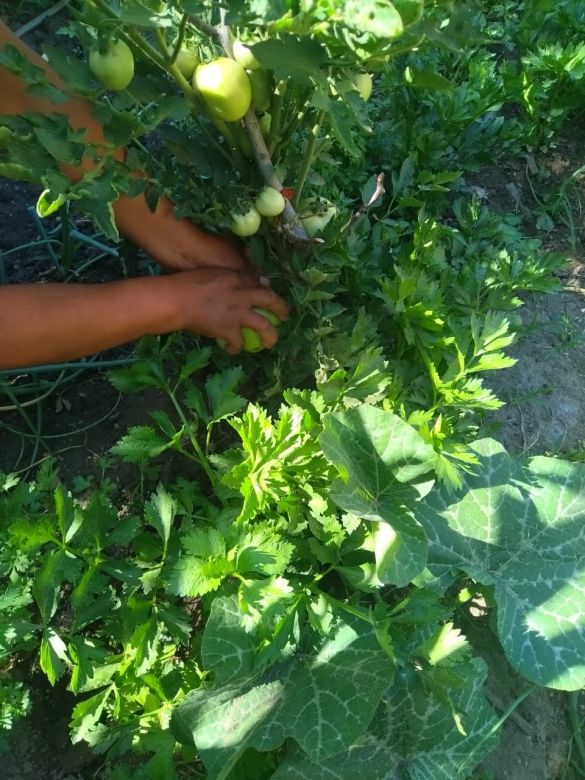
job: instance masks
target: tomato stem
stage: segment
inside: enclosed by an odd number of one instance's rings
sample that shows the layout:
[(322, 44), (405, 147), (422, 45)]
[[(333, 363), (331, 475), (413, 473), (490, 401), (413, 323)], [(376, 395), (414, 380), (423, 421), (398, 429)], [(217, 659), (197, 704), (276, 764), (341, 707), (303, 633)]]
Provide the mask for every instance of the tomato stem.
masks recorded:
[(317, 116), (317, 120), (311, 130), (308, 138), (302, 163), (298, 178), (294, 188), (295, 192), (293, 203), (294, 207), (297, 208), (308, 173), (312, 165), (319, 133), (324, 116), (324, 112), (320, 110)]

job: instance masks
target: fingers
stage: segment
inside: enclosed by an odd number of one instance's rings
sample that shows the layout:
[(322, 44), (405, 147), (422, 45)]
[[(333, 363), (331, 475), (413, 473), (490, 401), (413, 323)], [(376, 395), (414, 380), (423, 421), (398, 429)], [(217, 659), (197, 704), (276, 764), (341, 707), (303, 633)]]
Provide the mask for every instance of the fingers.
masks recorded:
[(271, 324), (267, 318), (251, 310), (242, 318), (242, 326), (251, 328), (260, 336), (262, 343), (265, 348), (271, 348), (278, 342), (278, 330)]
[(289, 310), (288, 303), (270, 288), (254, 287), (252, 290), (246, 291), (246, 303), (251, 306), (268, 309), (272, 312), (282, 321), (288, 320), (289, 314)]

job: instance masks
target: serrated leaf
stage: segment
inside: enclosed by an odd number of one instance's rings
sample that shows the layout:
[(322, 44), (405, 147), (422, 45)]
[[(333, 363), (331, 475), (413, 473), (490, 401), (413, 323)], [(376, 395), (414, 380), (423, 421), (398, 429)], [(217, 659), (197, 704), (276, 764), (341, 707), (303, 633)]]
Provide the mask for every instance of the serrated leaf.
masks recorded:
[(157, 365), (146, 361), (139, 361), (125, 368), (110, 372), (108, 376), (111, 383), (117, 390), (127, 393), (136, 392), (151, 387), (164, 388), (164, 376), (160, 375), (160, 370)]
[(217, 422), (235, 414), (243, 409), (247, 404), (247, 400), (234, 392), (244, 377), (244, 373), (241, 367), (237, 366), (226, 369), (220, 373), (214, 375), (207, 380), (205, 387), (212, 414), (210, 422)]
[(145, 506), (145, 519), (159, 534), (163, 542), (164, 550), (166, 550), (176, 510), (176, 505), (174, 499), (165, 489), (161, 482), (158, 487), (156, 493), (152, 495), (149, 501)]
[(111, 452), (129, 462), (137, 463), (146, 459), (156, 457), (166, 450), (170, 448), (171, 444), (168, 440), (164, 439), (160, 436), (150, 426), (136, 426), (129, 429), (128, 434), (121, 438), (119, 442), (111, 448)]
[(463, 571), (480, 583), (493, 586), (498, 607), (498, 631), (501, 643), (511, 664), (528, 679), (538, 684), (572, 691), (585, 686), (585, 612), (583, 594), (585, 590), (585, 466), (557, 459), (541, 457), (520, 461), (513, 460), (497, 442), (485, 438), (471, 446), (480, 461), (475, 474), (463, 474), (463, 487), (454, 493), (438, 486), (416, 507), (415, 514), (426, 530), (430, 542), (429, 569), (438, 576), (449, 576), (452, 571)]

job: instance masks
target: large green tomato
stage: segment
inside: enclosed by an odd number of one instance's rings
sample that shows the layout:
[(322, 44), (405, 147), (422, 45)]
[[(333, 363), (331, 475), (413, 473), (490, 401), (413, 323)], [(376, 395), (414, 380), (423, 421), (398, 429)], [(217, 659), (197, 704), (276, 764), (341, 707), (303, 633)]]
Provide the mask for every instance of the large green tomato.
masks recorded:
[(200, 63), (199, 55), (193, 50), (182, 46), (174, 62), (174, 63), (185, 78), (189, 80), (193, 77), (195, 70)]
[(106, 88), (113, 91), (122, 91), (128, 87), (134, 77), (134, 59), (132, 51), (123, 40), (109, 41), (105, 51), (101, 51), (97, 48), (91, 50), (89, 56), (89, 67), (95, 77)]
[(232, 213), (232, 220), (231, 229), (233, 233), (241, 237), (249, 237), (257, 232), (261, 223), (261, 215), (253, 205), (245, 214)]
[(197, 68), (193, 77), (193, 87), (201, 96), (209, 114), (217, 119), (229, 122), (236, 122), (245, 115), (251, 105), (252, 93), (250, 81), (243, 67), (235, 61), (224, 56), (211, 62), (201, 65)]
[(256, 198), (255, 203), (255, 207), (260, 214), (265, 217), (274, 217), (280, 214), (284, 210), (286, 203), (284, 198), (280, 192), (272, 187), (266, 186), (259, 194)]
[(233, 52), (235, 60), (244, 68), (248, 70), (254, 70), (260, 68), (260, 64), (253, 54), (249, 47), (247, 46), (239, 40), (235, 40), (233, 44)]

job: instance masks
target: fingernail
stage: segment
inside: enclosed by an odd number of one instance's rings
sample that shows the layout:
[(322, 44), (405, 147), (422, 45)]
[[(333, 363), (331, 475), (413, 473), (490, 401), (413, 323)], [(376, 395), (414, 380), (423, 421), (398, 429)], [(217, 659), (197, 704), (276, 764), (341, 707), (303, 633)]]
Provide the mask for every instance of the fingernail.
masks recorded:
[(264, 276), (261, 276), (259, 280), (260, 285), (267, 287), (271, 286), (270, 285), (270, 282), (268, 278)]

